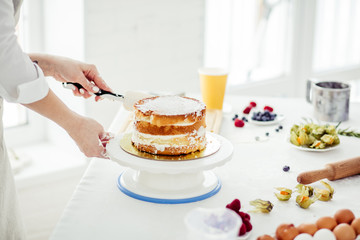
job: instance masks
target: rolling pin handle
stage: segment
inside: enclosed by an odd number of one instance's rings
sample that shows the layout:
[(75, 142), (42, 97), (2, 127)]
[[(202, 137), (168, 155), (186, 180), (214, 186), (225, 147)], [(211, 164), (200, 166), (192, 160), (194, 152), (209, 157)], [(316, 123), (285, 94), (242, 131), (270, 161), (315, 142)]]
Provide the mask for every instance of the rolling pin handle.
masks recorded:
[(316, 170), (300, 173), (297, 178), (297, 181), (302, 184), (309, 184), (325, 178), (328, 178), (329, 180), (333, 180), (333, 170), (331, 167), (327, 166), (326, 167), (325, 169)]
[(335, 180), (358, 174), (360, 174), (360, 157), (357, 157), (350, 159), (336, 162), (327, 164), (324, 169), (307, 172), (300, 173), (297, 178), (297, 182), (304, 184), (309, 184), (324, 178), (328, 178), (330, 181)]

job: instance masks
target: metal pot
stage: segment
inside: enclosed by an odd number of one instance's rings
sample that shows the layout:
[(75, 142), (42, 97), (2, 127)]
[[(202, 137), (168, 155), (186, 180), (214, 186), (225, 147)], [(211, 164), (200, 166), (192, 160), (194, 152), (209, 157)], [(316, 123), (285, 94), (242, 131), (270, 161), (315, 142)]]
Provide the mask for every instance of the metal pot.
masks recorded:
[(312, 103), (314, 107), (314, 114), (316, 119), (329, 122), (337, 122), (344, 121), (348, 120), (349, 116), (350, 85), (342, 82), (334, 81), (321, 81), (314, 79), (309, 79), (307, 82), (307, 92), (306, 97), (308, 102)]

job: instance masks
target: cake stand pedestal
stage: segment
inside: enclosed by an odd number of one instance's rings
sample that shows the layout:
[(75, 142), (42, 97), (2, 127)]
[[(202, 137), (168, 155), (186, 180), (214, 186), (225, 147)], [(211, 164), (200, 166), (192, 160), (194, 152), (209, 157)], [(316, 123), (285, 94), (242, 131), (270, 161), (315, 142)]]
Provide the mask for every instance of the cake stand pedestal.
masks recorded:
[(198, 201), (208, 198), (216, 194), (221, 188), (221, 180), (210, 170), (216, 167), (221, 166), (231, 159), (233, 152), (233, 147), (230, 141), (218, 135), (209, 132), (206, 133), (220, 142), (220, 147), (218, 151), (211, 155), (197, 159), (178, 161), (174, 160), (168, 161), (147, 159), (132, 155), (122, 149), (119, 144), (123, 134), (116, 137), (109, 142), (107, 146), (107, 151), (111, 159), (121, 165), (128, 167), (125, 171), (121, 173), (117, 180), (118, 188), (127, 195), (136, 199), (155, 203), (172, 204), (186, 203)]

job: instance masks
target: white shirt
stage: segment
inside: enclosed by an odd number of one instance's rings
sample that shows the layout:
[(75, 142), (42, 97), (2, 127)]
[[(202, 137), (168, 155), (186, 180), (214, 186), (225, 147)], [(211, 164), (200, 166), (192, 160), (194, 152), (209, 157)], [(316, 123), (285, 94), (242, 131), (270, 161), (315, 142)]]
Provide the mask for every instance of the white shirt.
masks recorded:
[(27, 103), (31, 103), (39, 100), (43, 98), (48, 94), (49, 88), (42, 71), (37, 65), (32, 62), (28, 55), (23, 52), (17, 41), (17, 38), (15, 34), (15, 28), (16, 24), (14, 6), (12, 0), (0, 0), (0, 96), (7, 100), (8, 102)]

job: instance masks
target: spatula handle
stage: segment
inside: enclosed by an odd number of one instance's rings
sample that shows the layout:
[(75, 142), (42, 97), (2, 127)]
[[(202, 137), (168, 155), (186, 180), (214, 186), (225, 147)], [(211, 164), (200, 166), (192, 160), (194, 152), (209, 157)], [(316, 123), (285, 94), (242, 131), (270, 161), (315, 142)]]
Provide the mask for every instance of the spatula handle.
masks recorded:
[[(110, 95), (116, 97), (124, 98), (124, 96), (119, 94), (114, 93), (101, 89), (96, 93), (93, 93), (97, 96), (103, 96)], [(80, 84), (75, 82), (64, 82), (62, 83), (64, 88), (67, 88), (72, 89), (72, 86), (74, 86), (79, 89), (85, 88)]]

